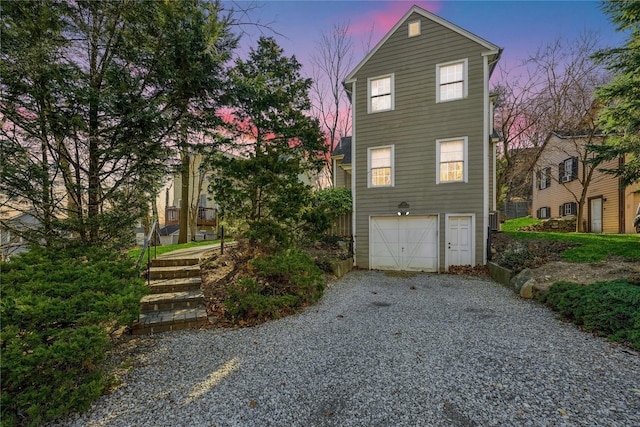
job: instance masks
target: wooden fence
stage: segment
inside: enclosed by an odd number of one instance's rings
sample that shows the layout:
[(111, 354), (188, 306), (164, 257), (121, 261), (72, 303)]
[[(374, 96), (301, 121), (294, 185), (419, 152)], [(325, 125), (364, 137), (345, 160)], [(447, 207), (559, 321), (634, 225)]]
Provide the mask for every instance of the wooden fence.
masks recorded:
[(353, 233), (352, 232), (352, 213), (346, 213), (336, 218), (333, 222), (330, 228), (327, 233), (331, 236), (340, 237), (351, 237)]

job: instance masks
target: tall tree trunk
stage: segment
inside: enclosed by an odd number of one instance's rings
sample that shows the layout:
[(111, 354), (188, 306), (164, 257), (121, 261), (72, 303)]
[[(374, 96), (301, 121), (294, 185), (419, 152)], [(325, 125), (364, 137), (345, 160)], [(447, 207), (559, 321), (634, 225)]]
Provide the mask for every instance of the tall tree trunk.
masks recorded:
[(190, 159), (188, 146), (186, 125), (182, 121), (181, 126), (180, 145), (181, 167), (180, 165), (181, 180), (181, 199), (179, 225), (179, 238), (178, 243), (188, 243), (189, 213), (190, 202), (189, 199), (189, 191), (190, 185), (189, 180), (190, 176), (189, 172), (190, 168)]

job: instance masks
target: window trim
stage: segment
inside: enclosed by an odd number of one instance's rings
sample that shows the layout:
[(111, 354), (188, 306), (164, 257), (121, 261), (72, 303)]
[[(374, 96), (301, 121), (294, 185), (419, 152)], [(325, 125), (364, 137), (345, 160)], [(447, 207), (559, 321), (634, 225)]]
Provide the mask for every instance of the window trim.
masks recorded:
[[(416, 20), (415, 20), (408, 22), (408, 37), (410, 38), (415, 37), (421, 35), (421, 21), (422, 20), (418, 19)], [(411, 32), (411, 27), (413, 24), (417, 24), (417, 33), (413, 34)]]
[(542, 207), (537, 210), (537, 215), (538, 219), (547, 219), (551, 217), (551, 208), (547, 206), (548, 207)]
[(545, 167), (541, 169), (540, 169), (538, 177), (539, 181), (538, 182), (538, 189), (541, 190), (548, 189), (551, 185), (551, 167)]
[[(464, 58), (464, 59), (442, 63), (436, 65), (436, 103), (449, 102), (467, 98), (468, 96), (468, 58)], [(463, 92), (461, 97), (449, 99), (441, 100), (441, 85), (440, 81), (441, 77), (441, 69), (445, 67), (459, 64), (462, 63), (463, 67), (463, 74), (462, 78)]]
[[(458, 183), (462, 182), (467, 183), (468, 181), (468, 139), (467, 135), (462, 137), (458, 137), (439, 139), (436, 140), (436, 184), (445, 184)], [(441, 149), (441, 143), (452, 142), (454, 141), (462, 141), (463, 145), (463, 175), (461, 180), (451, 181), (440, 181)]]
[[(393, 144), (389, 145), (370, 147), (367, 148), (367, 188), (389, 188), (395, 186), (395, 148)], [(386, 185), (374, 185), (372, 181), (371, 153), (374, 150), (379, 150), (382, 149), (390, 149), (390, 183)]]
[(577, 203), (575, 202), (566, 202), (561, 205), (561, 210), (560, 215), (561, 217), (570, 216), (577, 216)]
[[(385, 112), (388, 111), (393, 111), (395, 108), (395, 73), (388, 74), (367, 78), (367, 100), (368, 114)], [(387, 79), (385, 78), (390, 78), (390, 108), (386, 109), (377, 110), (373, 111), (372, 106), (371, 83), (377, 80)]]
[[(559, 164), (558, 169), (558, 180), (561, 184), (564, 183), (570, 182), (578, 178), (578, 170), (579, 166), (578, 157), (574, 156), (562, 160)], [(571, 170), (567, 172), (567, 162), (571, 162)]]

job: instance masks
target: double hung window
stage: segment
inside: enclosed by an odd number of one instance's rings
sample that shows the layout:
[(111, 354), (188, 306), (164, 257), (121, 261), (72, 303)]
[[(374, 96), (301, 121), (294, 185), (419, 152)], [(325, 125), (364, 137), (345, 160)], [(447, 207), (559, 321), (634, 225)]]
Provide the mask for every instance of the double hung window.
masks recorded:
[(437, 85), (436, 102), (450, 101), (465, 98), (467, 95), (467, 73), (468, 61), (466, 60), (443, 64), (438, 64), (436, 72)]
[(368, 79), (368, 109), (369, 113), (389, 111), (394, 109), (394, 77), (392, 73), (391, 75)]
[(393, 157), (394, 151), (393, 146), (387, 146), (383, 147), (368, 148), (368, 170), (369, 172), (368, 187), (378, 187), (393, 186), (393, 167), (394, 161)]

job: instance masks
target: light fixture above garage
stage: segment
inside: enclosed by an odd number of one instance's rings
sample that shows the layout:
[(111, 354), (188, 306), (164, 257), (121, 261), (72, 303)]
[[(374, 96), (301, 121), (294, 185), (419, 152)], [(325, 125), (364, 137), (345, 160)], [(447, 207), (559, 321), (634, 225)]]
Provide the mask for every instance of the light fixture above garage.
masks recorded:
[(401, 202), (398, 206), (398, 213), (397, 211), (398, 216), (404, 216), (409, 215), (409, 209), (410, 205), (406, 202)]

